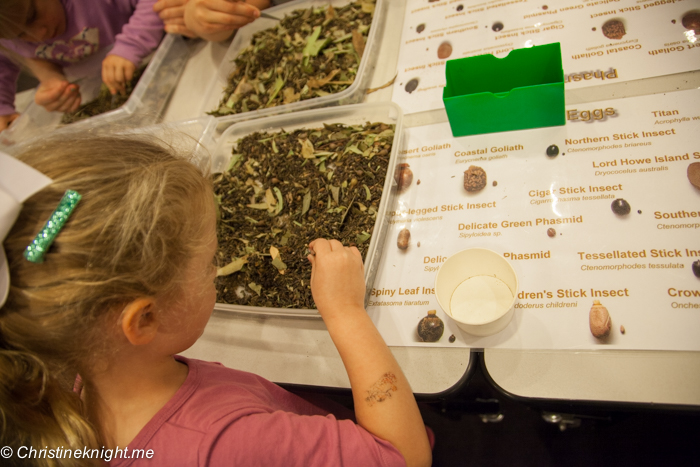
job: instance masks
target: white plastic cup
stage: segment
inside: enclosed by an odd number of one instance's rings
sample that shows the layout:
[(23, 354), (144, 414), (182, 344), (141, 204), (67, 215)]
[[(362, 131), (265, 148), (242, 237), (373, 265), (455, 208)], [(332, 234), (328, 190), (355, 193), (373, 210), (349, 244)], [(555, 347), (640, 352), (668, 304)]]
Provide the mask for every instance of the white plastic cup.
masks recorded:
[(518, 282), (516, 274), (510, 263), (501, 255), (489, 249), (473, 248), (461, 251), (450, 257), (442, 264), (436, 276), (435, 283), (436, 296), (441, 307), (457, 324), (461, 329), (470, 334), (478, 336), (486, 336), (494, 334), (505, 328), (512, 318), (515, 300), (517, 296)]

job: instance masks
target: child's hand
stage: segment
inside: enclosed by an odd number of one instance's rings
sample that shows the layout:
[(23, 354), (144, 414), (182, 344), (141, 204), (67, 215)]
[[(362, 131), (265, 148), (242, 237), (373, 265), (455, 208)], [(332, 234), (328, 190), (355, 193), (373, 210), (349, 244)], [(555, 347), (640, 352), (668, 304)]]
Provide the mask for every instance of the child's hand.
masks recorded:
[(246, 25), (260, 16), (260, 11), (255, 7), (243, 1), (231, 0), (188, 0), (185, 6), (184, 21), (187, 28), (206, 40), (213, 41), (221, 41), (229, 38), (234, 30)]
[(13, 121), (19, 117), (19, 113), (12, 113), (14, 114), (6, 115), (0, 115), (0, 131), (2, 131), (8, 128)]
[(102, 79), (112, 94), (121, 93), (123, 96), (126, 92), (126, 84), (132, 80), (136, 67), (131, 61), (117, 55), (110, 54), (102, 61)]
[(47, 81), (42, 81), (38, 87), (35, 96), (35, 102), (39, 105), (43, 106), (47, 111), (70, 112), (77, 110), (81, 102), (81, 97), (79, 91), (79, 86), (64, 79), (52, 79)]
[(167, 33), (180, 34), (192, 38), (197, 37), (197, 34), (187, 28), (184, 21), (184, 13), (185, 5), (189, 0), (159, 0), (154, 4), (153, 9), (164, 23), (164, 28)]
[(315, 255), (310, 254), (308, 258), (312, 265), (311, 286), (313, 297), (320, 313), (325, 318), (332, 314), (360, 309), (364, 310), (365, 285), (364, 280), (364, 268), (361, 255), (356, 247), (345, 247), (337, 240), (316, 239), (309, 244), (309, 248)]

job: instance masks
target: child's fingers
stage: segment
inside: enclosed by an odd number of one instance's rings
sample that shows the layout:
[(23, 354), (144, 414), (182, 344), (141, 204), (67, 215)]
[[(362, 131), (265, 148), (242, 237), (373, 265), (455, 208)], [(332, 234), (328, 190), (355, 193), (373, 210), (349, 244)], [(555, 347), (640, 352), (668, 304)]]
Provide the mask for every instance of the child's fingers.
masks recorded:
[(126, 84), (125, 69), (121, 67), (113, 67), (113, 85), (119, 93), (124, 94), (126, 91), (125, 82)]
[(73, 103), (67, 111), (70, 112), (75, 112), (80, 106), (81, 102), (81, 98), (80, 94), (77, 94), (76, 98)]
[(56, 110), (61, 112), (65, 112), (69, 111), (74, 107), (77, 109), (76, 101), (79, 106), (80, 100), (80, 94), (72, 89), (78, 89), (69, 86), (64, 92), (58, 102), (60, 103)]
[[(163, 12), (167, 12), (171, 10), (183, 9), (185, 4), (188, 0), (159, 0), (153, 5), (153, 10), (158, 13)], [(162, 15), (160, 19), (165, 19)]]
[(134, 76), (135, 68), (126, 66), (128, 67), (123, 67), (124, 79), (124, 84), (131, 82)]
[(115, 94), (118, 90), (114, 73), (114, 68), (103, 63), (102, 75), (102, 79), (105, 84), (108, 88), (111, 94)]
[(320, 254), (324, 254), (331, 251), (330, 243), (327, 239), (320, 238), (313, 241), (309, 244), (309, 248), (313, 250), (316, 254), (316, 255)]
[(342, 250), (344, 247), (340, 241), (333, 239), (329, 241), (331, 251), (335, 251)]
[(236, 15), (231, 15), (226, 13), (216, 12), (209, 12), (204, 15), (205, 19), (201, 22), (212, 32), (215, 32), (234, 29), (242, 27), (253, 21), (254, 20), (246, 16)]
[(225, 0), (214, 0), (203, 5), (195, 10), (195, 19), (209, 30), (214, 31), (228, 30), (242, 27), (259, 17), (259, 10), (256, 8), (243, 2), (232, 2)]
[(177, 24), (165, 24), (164, 30), (168, 33), (175, 34), (179, 34), (188, 37), (192, 38), (196, 38), (197, 34), (187, 28), (186, 26)]
[[(53, 111), (64, 112), (71, 108), (76, 98), (80, 100), (80, 96), (78, 92), (78, 87), (75, 85), (69, 85), (66, 81), (66, 86), (61, 86), (57, 89), (63, 89), (58, 95), (54, 92), (50, 93), (51, 98), (47, 97), (43, 99), (46, 103), (42, 105), (49, 111)], [(36, 103), (40, 103), (38, 99)], [(37, 91), (37, 96), (40, 94)]]
[(39, 105), (46, 107), (55, 105), (63, 93), (70, 84), (66, 81), (62, 81), (55, 84), (54, 83), (47, 85), (40, 85), (35, 96), (35, 102)]
[(125, 95), (126, 91), (126, 83), (130, 76), (133, 77), (133, 73), (135, 69), (135, 65), (129, 60), (117, 55), (110, 54), (102, 61), (102, 77), (103, 81), (109, 89), (112, 94), (119, 92)]
[(356, 246), (352, 246), (348, 248), (350, 249), (350, 250), (353, 254), (361, 259), (362, 259), (362, 256), (360, 252)]
[(248, 17), (250, 21), (254, 20), (260, 16), (260, 11), (254, 6), (242, 1), (218, 0), (212, 0), (212, 8), (232, 16), (241, 16)]
[(307, 256), (307, 258), (311, 264), (312, 268), (311, 275), (311, 280), (310, 278), (312, 285), (314, 282), (315, 273), (316, 267), (316, 260), (315, 256), (311, 254)]
[(175, 17), (177, 18), (165, 19), (163, 21), (165, 26), (171, 25), (185, 25), (184, 17)]

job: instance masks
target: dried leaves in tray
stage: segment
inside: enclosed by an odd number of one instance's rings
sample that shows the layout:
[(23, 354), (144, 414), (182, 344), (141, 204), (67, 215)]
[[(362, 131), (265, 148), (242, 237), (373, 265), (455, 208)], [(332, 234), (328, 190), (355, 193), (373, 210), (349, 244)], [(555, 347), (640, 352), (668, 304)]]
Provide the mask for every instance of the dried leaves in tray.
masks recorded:
[(390, 157), (395, 126), (382, 123), (368, 123), (364, 125), (325, 124), (323, 128), (274, 133), (257, 132), (239, 140), (226, 172), (215, 175), (214, 184), (219, 213), (217, 261), (220, 265), (217, 282), (217, 301), (221, 303), (278, 308), (314, 308), (309, 283), (311, 269), (307, 259), (307, 244), (318, 237), (339, 239), (344, 245), (356, 245), (364, 257), (373, 231)]
[(235, 68), (229, 77), (229, 82), (218, 108), (209, 114), (219, 116), (244, 112), (281, 105), (340, 92), (346, 89), (354, 82), (363, 53), (370, 27), (375, 6), (374, 0), (359, 0), (338, 8), (332, 6), (297, 10), (287, 15), (273, 28), (260, 31), (254, 34), (250, 45), (243, 50), (235, 60)]
[(118, 108), (125, 104), (129, 98), (144, 71), (146, 67), (145, 65), (137, 68), (131, 81), (126, 86), (126, 93), (123, 95), (119, 93), (112, 95), (106, 85), (103, 83), (96, 98), (89, 102), (82, 105), (74, 112), (66, 112), (62, 117), (61, 124), (68, 124), (92, 117)]

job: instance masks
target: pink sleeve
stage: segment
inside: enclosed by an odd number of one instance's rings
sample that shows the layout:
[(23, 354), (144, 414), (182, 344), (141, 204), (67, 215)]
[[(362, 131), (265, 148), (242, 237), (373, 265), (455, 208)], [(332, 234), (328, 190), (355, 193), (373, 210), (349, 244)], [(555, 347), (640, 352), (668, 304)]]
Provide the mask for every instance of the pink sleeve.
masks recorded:
[(163, 23), (153, 9), (156, 0), (132, 0), (132, 4), (135, 4), (135, 9), (127, 24), (123, 26), (121, 33), (116, 35), (114, 47), (110, 53), (127, 59), (133, 63), (138, 65), (143, 59), (157, 47), (164, 33), (164, 27)]
[(230, 423), (222, 419), (205, 438), (200, 447), (200, 465), (208, 466), (233, 465), (277, 465), (307, 467), (348, 466), (361, 466), (402, 467), (406, 465), (402, 454), (388, 442), (374, 436), (350, 420), (338, 420), (333, 416), (307, 416), (281, 411), (270, 413), (250, 414)]
[(14, 102), (15, 98), (17, 81), (20, 71), (18, 66), (2, 53), (0, 53), (0, 115), (10, 115), (16, 112), (15, 111)]

